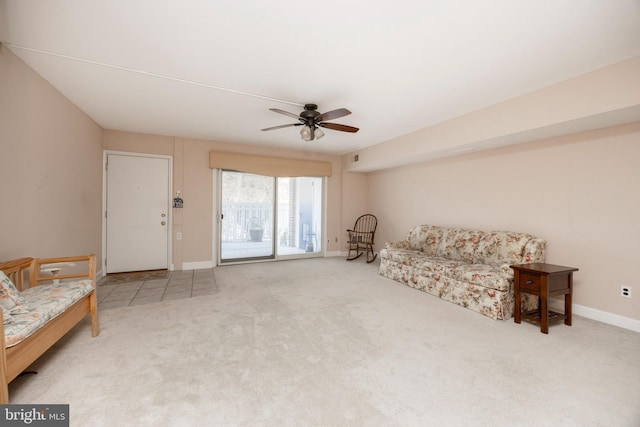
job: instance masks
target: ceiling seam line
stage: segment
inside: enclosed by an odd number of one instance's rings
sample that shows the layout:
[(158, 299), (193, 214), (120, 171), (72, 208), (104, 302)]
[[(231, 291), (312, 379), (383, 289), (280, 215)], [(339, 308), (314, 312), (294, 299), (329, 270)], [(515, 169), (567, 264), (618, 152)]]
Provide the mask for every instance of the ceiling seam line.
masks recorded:
[(299, 106), (304, 106), (304, 104), (272, 97), (222, 87), (209, 84), (171, 76), (115, 65), (86, 59), (28, 47), (9, 43), (1, 42), (4, 45), (10, 48), (14, 48), (47, 55), (75, 61), (137, 74), (159, 78), (208, 88), (257, 98)]

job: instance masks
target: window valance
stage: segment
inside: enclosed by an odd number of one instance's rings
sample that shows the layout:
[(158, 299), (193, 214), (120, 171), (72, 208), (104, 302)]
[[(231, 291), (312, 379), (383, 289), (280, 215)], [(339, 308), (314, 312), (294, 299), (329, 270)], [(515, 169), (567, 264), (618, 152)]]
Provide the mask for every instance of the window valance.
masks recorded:
[(210, 168), (215, 169), (224, 169), (275, 177), (331, 176), (332, 172), (332, 163), (325, 161), (318, 161), (286, 158), (270, 157), (237, 153), (210, 151), (209, 156)]

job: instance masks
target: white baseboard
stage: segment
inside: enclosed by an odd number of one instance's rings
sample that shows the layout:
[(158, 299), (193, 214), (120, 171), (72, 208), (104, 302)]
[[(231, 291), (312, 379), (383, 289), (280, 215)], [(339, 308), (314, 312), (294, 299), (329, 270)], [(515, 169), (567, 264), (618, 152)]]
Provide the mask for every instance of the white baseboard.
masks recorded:
[(96, 282), (98, 281), (104, 276), (103, 271), (104, 270), (99, 270), (101, 271), (96, 272)]
[[(631, 330), (636, 332), (640, 332), (640, 320), (630, 318), (592, 308), (576, 304), (572, 304), (572, 313), (583, 317), (609, 324), (619, 327)], [(563, 312), (564, 310), (564, 299), (554, 299), (549, 300), (549, 308)]]
[(182, 270), (189, 270), (204, 269), (213, 268), (213, 262), (211, 261), (203, 261), (199, 262), (195, 262), (183, 263), (182, 266)]

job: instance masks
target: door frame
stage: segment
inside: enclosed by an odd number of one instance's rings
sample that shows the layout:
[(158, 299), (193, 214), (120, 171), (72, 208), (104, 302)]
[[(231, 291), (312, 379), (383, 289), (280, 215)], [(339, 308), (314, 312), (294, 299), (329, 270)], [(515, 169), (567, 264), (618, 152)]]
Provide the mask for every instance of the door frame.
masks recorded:
[(138, 157), (162, 159), (168, 160), (168, 172), (169, 176), (167, 192), (168, 197), (167, 216), (168, 227), (167, 240), (167, 264), (169, 272), (174, 270), (172, 251), (172, 240), (173, 233), (172, 228), (173, 222), (172, 207), (173, 169), (173, 157), (165, 155), (109, 150), (103, 150), (103, 163), (102, 167), (103, 177), (102, 182), (103, 186), (102, 191), (102, 208), (101, 212), (102, 220), (102, 243), (101, 270), (99, 276), (106, 275), (105, 261), (107, 254), (107, 224), (106, 220), (107, 204), (107, 184), (108, 186), (107, 161), (109, 155), (119, 155), (133, 157)]

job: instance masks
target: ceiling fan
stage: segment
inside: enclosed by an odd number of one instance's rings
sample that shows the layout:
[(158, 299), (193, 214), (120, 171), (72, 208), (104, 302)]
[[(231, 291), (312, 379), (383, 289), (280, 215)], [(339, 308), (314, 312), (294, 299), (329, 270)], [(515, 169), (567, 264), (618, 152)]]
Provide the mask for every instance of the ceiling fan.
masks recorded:
[(323, 113), (317, 112), (317, 104), (306, 104), (303, 110), (299, 115), (275, 108), (271, 108), (270, 111), (286, 115), (298, 119), (301, 123), (286, 124), (262, 129), (262, 131), (266, 131), (294, 126), (303, 126), (300, 134), (303, 140), (308, 141), (323, 138), (324, 132), (319, 128), (324, 128), (353, 133), (357, 132), (359, 128), (341, 124), (333, 123), (327, 123), (326, 121), (338, 118), (351, 114), (349, 110), (345, 108), (341, 108)]

